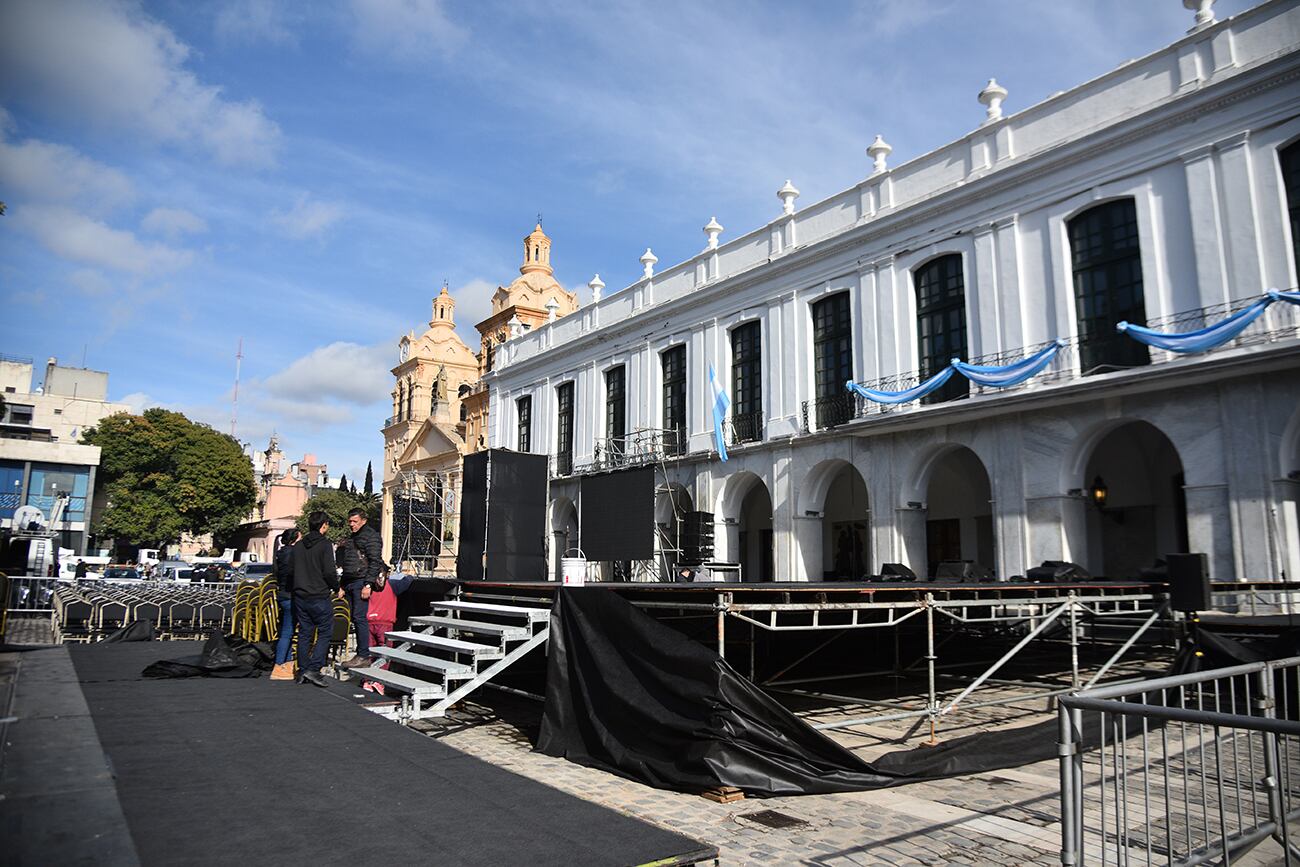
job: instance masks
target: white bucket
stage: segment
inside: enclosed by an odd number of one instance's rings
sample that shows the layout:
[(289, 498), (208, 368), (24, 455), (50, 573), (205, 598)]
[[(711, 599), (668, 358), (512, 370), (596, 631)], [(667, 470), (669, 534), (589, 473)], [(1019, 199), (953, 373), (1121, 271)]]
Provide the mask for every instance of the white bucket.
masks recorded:
[(563, 557), (561, 561), (561, 568), (562, 584), (568, 586), (584, 586), (587, 570), (587, 560), (583, 557)]

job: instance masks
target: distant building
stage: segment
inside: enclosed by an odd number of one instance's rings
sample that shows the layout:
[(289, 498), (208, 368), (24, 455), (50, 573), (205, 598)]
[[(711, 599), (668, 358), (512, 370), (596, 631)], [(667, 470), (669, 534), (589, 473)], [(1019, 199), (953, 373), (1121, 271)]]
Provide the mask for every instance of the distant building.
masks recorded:
[(305, 504), (318, 490), (330, 486), (327, 465), (318, 462), (315, 455), (308, 453), (299, 461), (284, 467), (284, 456), (279, 447), (278, 436), (272, 435), (266, 450), (248, 453), (253, 466), (257, 500), (253, 511), (232, 538), (231, 545), (239, 551), (255, 554), (260, 562), (269, 562), (275, 551), (275, 541), (283, 531), (294, 526)]
[[(647, 250), (644, 278), (564, 319), (508, 339), (484, 380), (490, 392), (489, 444), (553, 455), (548, 519), (553, 570), (566, 549), (580, 546), (581, 476), (637, 460), (656, 464), (660, 552), (688, 551), (682, 520), (714, 525), (707, 559), (696, 528), (694, 557), (738, 565), (743, 581), (846, 579), (881, 573), (886, 564), (905, 564), (921, 575), (988, 571), (1003, 581), (1050, 560), (1076, 562), (1097, 576), (1134, 577), (1169, 552), (1204, 552), (1215, 581), (1298, 579), (1300, 570), (1300, 308), (1269, 289), (1296, 291), (1300, 261), (1300, 2), (1273, 0), (1218, 23), (1202, 1), (1191, 30), (1154, 52), (1013, 114), (1002, 114), (1007, 91), (992, 81), (972, 101), (968, 133), (894, 167), (882, 137), (869, 145), (862, 175), (843, 191), (796, 211), (797, 188), (786, 181), (771, 220), (719, 245), (716, 220), (703, 227), (708, 240), (699, 253), (656, 274)], [(1123, 321), (1167, 335), (1213, 327), (1240, 313), (1215, 351), (1180, 352), (1136, 340)], [(1008, 365), (1047, 363), (1024, 381)], [(712, 396), (712, 381), (729, 392), (730, 406)], [(730, 459), (723, 462), (714, 429), (720, 427)], [(952, 376), (954, 357), (975, 365)]]
[(97, 470), (100, 460), (100, 447), (78, 444), (80, 436), (107, 416), (130, 411), (129, 405), (107, 401), (108, 372), (59, 366), (55, 358), (48, 359), (42, 385), (33, 389), (33, 360), (0, 355), (0, 390), (5, 404), (0, 417), (0, 528), (11, 529), (15, 510), (22, 505), (36, 506), (49, 519), (63, 499), (62, 513), (54, 528), (60, 535), (60, 546), (86, 554)]

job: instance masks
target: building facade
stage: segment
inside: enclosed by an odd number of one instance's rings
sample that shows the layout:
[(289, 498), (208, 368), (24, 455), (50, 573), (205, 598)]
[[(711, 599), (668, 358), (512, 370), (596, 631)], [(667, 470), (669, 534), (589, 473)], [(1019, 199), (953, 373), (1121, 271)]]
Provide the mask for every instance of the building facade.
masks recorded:
[(255, 555), (259, 562), (270, 562), (276, 549), (276, 540), (283, 531), (295, 526), (305, 504), (320, 489), (329, 488), (328, 466), (319, 462), (314, 454), (306, 453), (301, 460), (285, 466), (284, 454), (279, 447), (278, 436), (272, 434), (266, 450), (249, 452), (258, 494), (254, 510), (233, 537), (231, 543), (237, 550)]
[[(890, 147), (878, 136), (867, 176), (847, 190), (801, 210), (791, 182), (777, 192), (783, 207), (770, 223), (724, 244), (713, 219), (701, 254), (657, 274), (648, 250), (643, 279), (568, 316), (508, 339), (487, 374), (490, 444), (553, 455), (548, 521), (551, 557), (579, 542), (577, 472), (600, 467), (638, 430), (663, 443), (655, 520), (690, 509), (713, 513), (717, 560), (738, 563), (745, 581), (852, 579), (900, 562), (922, 575), (964, 560), (1005, 580), (1047, 560), (1074, 561), (1096, 575), (1132, 577), (1168, 552), (1205, 552), (1215, 580), (1267, 580), (1300, 575), (1300, 307), (1279, 300), (1234, 339), (1213, 351), (1186, 355), (1149, 347), (1116, 329), (1121, 320), (1175, 333), (1212, 325), (1279, 290), (1296, 289), (1300, 239), (1300, 1), (1273, 0), (1223, 22), (1199, 13), (1188, 33), (1161, 50), (1015, 114), (1002, 114), (1007, 92), (992, 81), (980, 94), (969, 135), (896, 167), (888, 165)], [(1056, 346), (1047, 368), (1013, 388), (986, 387), (956, 375), (925, 398), (892, 405), (858, 397), (844, 387), (851, 380), (887, 397), (921, 385), (956, 358), (999, 368)], [(730, 460), (721, 461), (714, 435), (710, 369), (731, 398), (724, 428)]]
[(78, 443), (80, 435), (109, 415), (130, 411), (129, 405), (107, 401), (108, 374), (101, 371), (59, 366), (55, 357), (47, 360), (42, 385), (32, 388), (34, 366), (31, 359), (0, 357), (0, 390), (5, 404), (0, 416), (0, 529), (11, 529), (15, 511), (23, 505), (39, 508), (47, 521), (57, 516), (51, 528), (59, 533), (59, 546), (86, 555), (93, 510), (96, 471), (100, 462), (100, 447)]

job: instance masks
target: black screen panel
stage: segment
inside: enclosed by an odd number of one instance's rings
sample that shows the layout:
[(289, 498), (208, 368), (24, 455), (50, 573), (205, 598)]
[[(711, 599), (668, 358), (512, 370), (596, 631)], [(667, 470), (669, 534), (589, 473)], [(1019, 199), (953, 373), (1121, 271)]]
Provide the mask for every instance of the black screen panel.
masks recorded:
[(654, 468), (644, 467), (585, 477), (581, 481), (581, 500), (580, 521), (582, 550), (589, 561), (649, 560), (654, 557)]
[(457, 552), (457, 575), (463, 580), (481, 580), (484, 576), (483, 557), (487, 526), (487, 474), (488, 452), (477, 452), (464, 456), (460, 513), (459, 541)]

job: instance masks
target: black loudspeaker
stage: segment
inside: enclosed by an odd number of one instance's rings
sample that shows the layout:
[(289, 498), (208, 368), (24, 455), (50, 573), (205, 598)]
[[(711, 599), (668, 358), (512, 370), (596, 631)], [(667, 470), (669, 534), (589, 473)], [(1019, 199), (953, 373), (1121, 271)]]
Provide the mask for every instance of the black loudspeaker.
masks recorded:
[(1210, 610), (1212, 606), (1208, 556), (1203, 553), (1172, 553), (1166, 555), (1171, 603), (1175, 610), (1186, 612), (1197, 612)]
[(1028, 569), (1025, 577), (1028, 581), (1037, 583), (1068, 582), (1089, 580), (1091, 576), (1085, 569), (1078, 564), (1066, 561), (1053, 561), (1044, 561), (1040, 566)]
[(881, 574), (883, 578), (900, 581), (918, 581), (917, 576), (913, 570), (905, 564), (895, 563), (886, 563), (882, 565)]
[(680, 542), (681, 550), (681, 562), (692, 564), (704, 563), (714, 558), (714, 514), (709, 512), (693, 511), (686, 513), (681, 526)]
[(936, 569), (936, 579), (954, 579), (966, 582), (990, 582), (994, 580), (993, 573), (987, 568), (972, 561), (964, 560), (962, 561), (942, 561)]
[(547, 579), (544, 546), (547, 472), (548, 456), (493, 449), (468, 455), (464, 457), (457, 567), (458, 577), (464, 580), (522, 581)]

